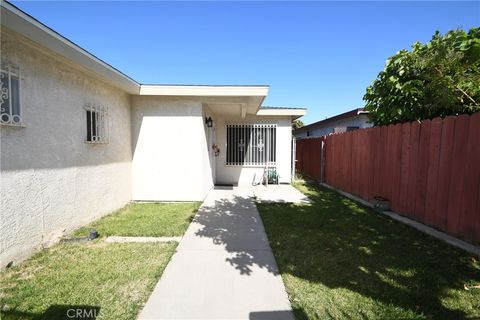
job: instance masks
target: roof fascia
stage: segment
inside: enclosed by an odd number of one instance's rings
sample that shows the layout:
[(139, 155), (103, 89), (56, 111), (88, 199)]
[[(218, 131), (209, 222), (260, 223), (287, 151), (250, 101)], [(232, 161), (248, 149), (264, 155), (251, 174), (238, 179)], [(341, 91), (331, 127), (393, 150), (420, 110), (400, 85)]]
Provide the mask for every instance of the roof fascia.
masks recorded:
[(119, 87), (131, 94), (138, 94), (140, 90), (140, 85), (134, 80), (102, 60), (98, 58), (66, 38), (56, 32), (8, 2), (1, 1), (1, 16), (2, 24), (12, 30), (21, 34), (56, 53), (112, 81)]
[(247, 96), (264, 97), (268, 94), (269, 86), (232, 86), (220, 85), (216, 86), (210, 85), (141, 85), (139, 95), (177, 96), (221, 96), (225, 97), (230, 96), (243, 97)]

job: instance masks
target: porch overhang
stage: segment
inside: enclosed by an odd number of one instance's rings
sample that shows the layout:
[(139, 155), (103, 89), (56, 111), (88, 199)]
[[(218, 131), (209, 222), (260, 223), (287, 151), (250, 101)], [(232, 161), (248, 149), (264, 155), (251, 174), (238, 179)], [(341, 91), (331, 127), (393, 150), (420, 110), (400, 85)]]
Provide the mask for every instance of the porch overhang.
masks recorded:
[(233, 85), (149, 85), (145, 84), (140, 86), (140, 95), (178, 96), (199, 96), (222, 97), (264, 97), (268, 95), (269, 86), (265, 85), (243, 85), (239, 86)]
[(247, 114), (255, 115), (259, 110), (264, 100), (268, 93), (269, 86), (265, 85), (141, 85), (139, 96), (158, 96), (191, 98), (200, 101), (212, 111), (215, 115), (233, 115), (241, 118), (245, 118)]
[(272, 107), (263, 107), (258, 110), (257, 115), (262, 116), (291, 116), (293, 120), (294, 119), (298, 119), (306, 114), (306, 108), (302, 108)]

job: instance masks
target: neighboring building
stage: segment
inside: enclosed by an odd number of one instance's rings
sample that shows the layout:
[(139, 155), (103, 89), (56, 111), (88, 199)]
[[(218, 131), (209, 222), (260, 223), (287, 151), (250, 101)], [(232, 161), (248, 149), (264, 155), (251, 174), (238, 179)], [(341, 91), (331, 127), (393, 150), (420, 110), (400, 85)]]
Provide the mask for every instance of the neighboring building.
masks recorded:
[(157, 201), (198, 201), (203, 199), (216, 183), (248, 185), (260, 182), (265, 166), (276, 167), (281, 183), (291, 183), (291, 121), (305, 114), (305, 109), (267, 108), (260, 107), (268, 92), (268, 86), (142, 85), (55, 32), (9, 3), (2, 1), (1, 14), (1, 158), (1, 237), (0, 259), (2, 264), (27, 258), (38, 246), (56, 240), (59, 236), (121, 207), (132, 200)]
[(316, 137), (327, 135), (334, 133), (342, 132), (364, 128), (372, 127), (372, 125), (369, 121), (368, 116), (368, 112), (362, 108), (358, 108), (353, 110), (313, 123), (297, 129), (293, 131), (293, 135), (297, 138)]

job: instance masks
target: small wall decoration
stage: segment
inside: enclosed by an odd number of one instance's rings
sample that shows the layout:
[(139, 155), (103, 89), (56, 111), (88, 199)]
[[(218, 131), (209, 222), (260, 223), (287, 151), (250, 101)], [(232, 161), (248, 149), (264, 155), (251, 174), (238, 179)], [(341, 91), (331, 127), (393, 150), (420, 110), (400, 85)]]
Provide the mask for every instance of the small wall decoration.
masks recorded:
[(213, 144), (212, 147), (212, 148), (214, 152), (214, 156), (216, 156), (217, 157), (220, 153), (220, 149), (217, 144)]

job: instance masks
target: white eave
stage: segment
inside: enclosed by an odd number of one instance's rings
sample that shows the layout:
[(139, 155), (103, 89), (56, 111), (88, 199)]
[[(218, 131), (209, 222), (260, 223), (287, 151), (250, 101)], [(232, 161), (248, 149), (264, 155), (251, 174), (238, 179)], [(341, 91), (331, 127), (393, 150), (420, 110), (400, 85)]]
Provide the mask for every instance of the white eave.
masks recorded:
[(41, 45), (73, 62), (82, 66), (112, 81), (118, 86), (127, 92), (133, 94), (138, 94), (140, 90), (140, 86), (137, 82), (121, 72), (77, 45), (46, 26), (14, 6), (4, 1), (1, 1), (1, 24), (12, 30), (21, 34)]
[(213, 85), (141, 85), (140, 91), (140, 95), (172, 96), (204, 96), (233, 97), (265, 97), (268, 93), (269, 87), (261, 85), (257, 86), (244, 86), (240, 85), (238, 86), (225, 86), (221, 85), (217, 86)]
[(302, 109), (282, 108), (261, 108), (257, 111), (257, 115), (266, 116), (291, 116), (295, 119), (296, 119), (306, 114), (306, 109)]

